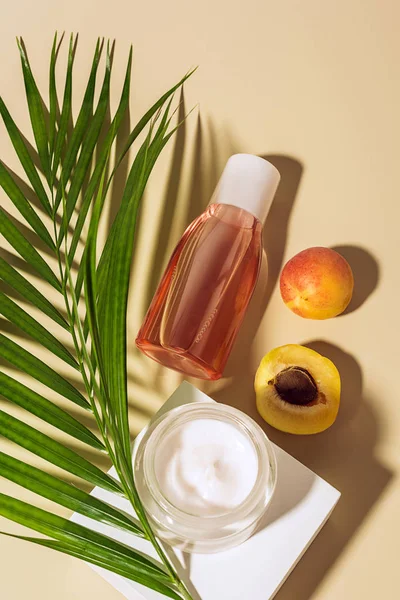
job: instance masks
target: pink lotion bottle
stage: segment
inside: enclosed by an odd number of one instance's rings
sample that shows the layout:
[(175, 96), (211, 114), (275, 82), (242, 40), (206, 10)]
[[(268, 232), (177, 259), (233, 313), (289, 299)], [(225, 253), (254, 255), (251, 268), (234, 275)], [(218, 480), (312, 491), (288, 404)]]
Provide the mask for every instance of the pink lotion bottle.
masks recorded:
[(205, 211), (189, 225), (173, 253), (150, 306), (136, 340), (137, 347), (148, 356), (168, 367), (197, 378), (215, 380), (221, 377), (256, 284), (262, 258), (262, 227), (280, 180), (279, 172), (271, 163), (259, 157), (247, 154), (235, 154), (228, 160), (210, 204)]

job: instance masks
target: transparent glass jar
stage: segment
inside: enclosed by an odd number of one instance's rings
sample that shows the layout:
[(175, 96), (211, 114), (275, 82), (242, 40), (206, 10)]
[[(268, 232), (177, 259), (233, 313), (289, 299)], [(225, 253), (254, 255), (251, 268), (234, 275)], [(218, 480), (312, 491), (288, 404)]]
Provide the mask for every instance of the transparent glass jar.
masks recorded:
[[(242, 412), (226, 405), (209, 402), (196, 402), (173, 409), (158, 418), (146, 431), (138, 444), (134, 459), (135, 479), (138, 492), (150, 521), (158, 537), (173, 546), (187, 552), (208, 553), (226, 550), (243, 542), (254, 533), (272, 498), (275, 488), (277, 476), (276, 458), (271, 444), (264, 432), (251, 418)], [(221, 514), (201, 516), (188, 513), (173, 505), (166, 497), (156, 477), (155, 460), (158, 445), (173, 429), (196, 419), (216, 419), (232, 425), (245, 435), (252, 445), (257, 457), (258, 468), (257, 479), (249, 494), (241, 504)]]

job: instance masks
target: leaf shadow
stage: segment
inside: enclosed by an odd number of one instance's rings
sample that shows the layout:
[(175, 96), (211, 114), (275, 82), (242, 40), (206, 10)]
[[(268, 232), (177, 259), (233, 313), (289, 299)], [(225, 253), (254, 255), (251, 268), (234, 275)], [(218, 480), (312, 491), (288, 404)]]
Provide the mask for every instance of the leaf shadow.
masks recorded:
[(176, 200), (178, 196), (182, 172), (182, 166), (186, 136), (185, 107), (184, 93), (182, 89), (178, 112), (177, 121), (183, 123), (176, 132), (172, 157), (171, 165), (166, 185), (166, 191), (162, 203), (162, 211), (157, 230), (157, 244), (154, 250), (151, 273), (147, 283), (147, 288), (145, 292), (146, 304), (149, 304), (160, 279), (162, 274), (167, 250), (170, 246), (171, 241), (172, 225), (176, 208)]
[(11, 252), (3, 248), (0, 248), (0, 255), (5, 261), (18, 270), (22, 272), (36, 277), (40, 277), (35, 269), (28, 263), (18, 255)]

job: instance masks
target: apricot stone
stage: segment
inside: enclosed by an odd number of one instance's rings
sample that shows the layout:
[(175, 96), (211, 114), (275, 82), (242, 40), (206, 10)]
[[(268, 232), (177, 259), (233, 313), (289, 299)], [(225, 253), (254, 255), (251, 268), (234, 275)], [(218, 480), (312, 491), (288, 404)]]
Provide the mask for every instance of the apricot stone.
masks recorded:
[(260, 414), (267, 423), (284, 432), (295, 434), (315, 434), (323, 431), (333, 424), (337, 416), (340, 402), (341, 379), (335, 364), (312, 349), (298, 345), (292, 344), (279, 347), (269, 352), (262, 360), (257, 371), (255, 379), (255, 385), (257, 408)]
[(343, 256), (331, 249), (322, 247), (314, 247), (302, 251), (289, 260), (282, 271), (280, 279), (280, 288), (283, 301), (295, 314), (305, 318), (319, 320), (335, 317), (344, 311), (348, 305), (352, 297), (354, 282), (353, 274), (350, 266)]

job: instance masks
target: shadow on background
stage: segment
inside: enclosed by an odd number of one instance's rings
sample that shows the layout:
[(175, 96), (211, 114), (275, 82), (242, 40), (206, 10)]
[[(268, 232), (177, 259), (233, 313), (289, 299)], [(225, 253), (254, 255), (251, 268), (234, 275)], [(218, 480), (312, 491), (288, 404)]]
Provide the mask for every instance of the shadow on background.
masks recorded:
[[(267, 432), (271, 440), (325, 479), (341, 492), (342, 496), (330, 519), (276, 597), (280, 600), (308, 600), (321, 582), (335, 561), (341, 554), (389, 483), (393, 474), (374, 457), (374, 449), (379, 439), (379, 429), (376, 416), (367, 398), (362, 396), (362, 372), (357, 360), (337, 347), (324, 341), (314, 341), (306, 345), (331, 359), (339, 369), (342, 381), (342, 402), (337, 420), (330, 430), (315, 436), (291, 436), (270, 428), (261, 418), (256, 409), (253, 390), (254, 374), (251, 347), (261, 320), (277, 284), (283, 263), (289, 220), (302, 175), (302, 165), (290, 157), (263, 156), (279, 169), (282, 179), (264, 229), (264, 245), (268, 261), (268, 284), (266, 262), (264, 258), (257, 287), (225, 371), (226, 376), (230, 378), (223, 388), (213, 392), (213, 383), (207, 386), (215, 400), (237, 407), (253, 417)], [(346, 313), (352, 312), (361, 306), (375, 289), (379, 280), (379, 264), (367, 250), (353, 246), (337, 246), (336, 250), (344, 256), (352, 267), (356, 283), (353, 299)]]
[[(279, 600), (308, 600), (357, 531), (389, 483), (393, 474), (374, 457), (374, 449), (379, 439), (379, 425), (375, 414), (367, 398), (363, 398), (362, 389), (362, 371), (356, 359), (338, 347), (324, 341), (314, 341), (304, 344), (329, 358), (336, 364), (341, 375), (342, 385), (341, 406), (337, 420), (331, 428), (321, 434), (309, 436), (296, 436), (282, 433), (263, 424), (270, 439), (325, 479), (341, 492), (342, 496), (331, 517), (276, 597)], [(257, 422), (262, 422), (258, 415)]]
[(183, 121), (181, 126), (177, 131), (175, 137), (170, 168), (165, 188), (166, 190), (162, 203), (162, 207), (161, 216), (158, 224), (157, 241), (157, 246), (155, 249), (152, 269), (148, 279), (145, 294), (147, 307), (150, 303), (154, 293), (162, 275), (166, 256), (171, 244), (171, 231), (176, 207), (176, 203), (179, 193), (186, 136), (185, 107), (184, 93), (182, 89), (177, 118), (178, 123)]
[(170, 168), (166, 185), (166, 191), (162, 203), (162, 213), (159, 223), (157, 237), (157, 245), (154, 256), (152, 272), (149, 278), (146, 293), (146, 306), (150, 304), (166, 265), (166, 260), (173, 249), (173, 244), (180, 239), (174, 239), (173, 227), (175, 212), (181, 209), (185, 216), (182, 233), (187, 226), (205, 210), (217, 181), (215, 170), (207, 167), (216, 161), (212, 147), (209, 149), (207, 157), (204, 147), (204, 127), (199, 114), (196, 126), (190, 178), (191, 183), (190, 192), (184, 195), (180, 194), (184, 151), (187, 137), (187, 124), (183, 120), (186, 113), (186, 109), (183, 90), (182, 91), (178, 113), (177, 122), (183, 121), (176, 133)]
[(350, 245), (334, 246), (333, 249), (342, 255), (348, 262), (352, 269), (354, 277), (354, 288), (352, 300), (347, 308), (342, 314), (346, 315), (360, 308), (378, 286), (380, 275), (378, 262), (368, 250), (360, 247)]

